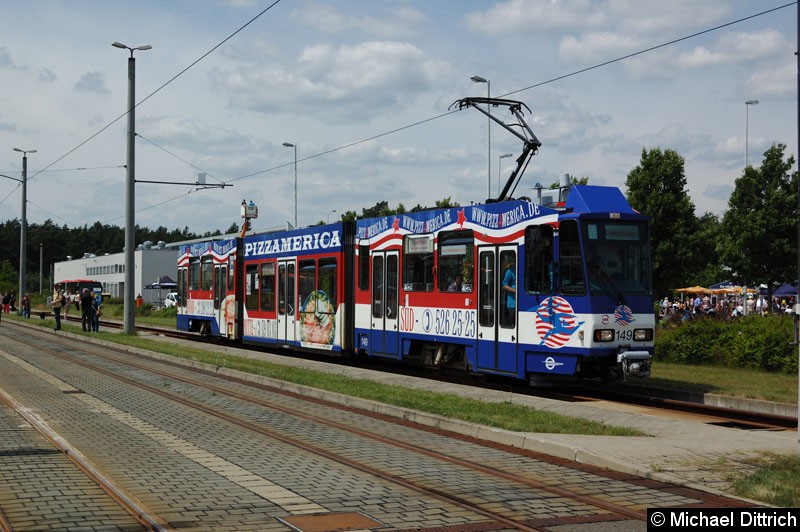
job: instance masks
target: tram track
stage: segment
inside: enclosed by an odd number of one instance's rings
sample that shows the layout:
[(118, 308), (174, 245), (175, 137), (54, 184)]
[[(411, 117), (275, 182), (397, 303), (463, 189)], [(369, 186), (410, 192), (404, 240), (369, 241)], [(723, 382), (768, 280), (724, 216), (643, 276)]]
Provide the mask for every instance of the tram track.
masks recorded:
[[(668, 414), (677, 413), (696, 416), (716, 424), (744, 430), (792, 430), (798, 427), (797, 415), (785, 415), (774, 412), (705, 404), (702, 396), (690, 401), (685, 392), (654, 388), (626, 383), (615, 385), (603, 385), (591, 382), (563, 385), (559, 388), (551, 387), (532, 387), (511, 379), (481, 377), (471, 378), (465, 374), (439, 373), (417, 367), (397, 364), (392, 361), (359, 359), (356, 363), (362, 368), (486, 389), (506, 392), (517, 395), (541, 397), (570, 402), (607, 402), (648, 407)], [(193, 334), (156, 327), (137, 326), (137, 330), (148, 333), (197, 343), (220, 342), (220, 339), (209, 339)], [(338, 358), (324, 357), (297, 352), (294, 356), (335, 364), (352, 363)], [(237, 345), (236, 347), (286, 356), (286, 350), (266, 347)]]
[[(508, 472), (499, 471), (495, 468), (453, 457), (436, 451), (394, 440), (367, 431), (357, 430), (326, 418), (279, 406), (256, 398), (246, 393), (237, 393), (221, 385), (213, 385), (177, 374), (175, 368), (170, 364), (168, 369), (153, 369), (154, 361), (136, 362), (130, 360), (130, 353), (109, 354), (109, 349), (105, 346), (102, 352), (85, 344), (80, 349), (93, 357), (100, 357), (115, 364), (122, 364), (140, 371), (148, 371), (167, 379), (173, 379), (192, 386), (199, 386), (219, 395), (223, 395), (273, 410), (278, 410), (292, 416), (300, 417), (311, 423), (322, 424), (337, 430), (345, 431), (411, 452), (488, 475), (531, 488), (544, 491), (553, 496), (569, 498), (621, 517), (640, 520), (645, 518), (644, 512), (592, 497), (577, 495), (565, 489)], [(525, 523), (513, 520), (507, 521), (507, 517), (479, 507), (441, 490), (420, 484), (379, 470), (371, 465), (357, 462), (334, 454), (326, 449), (281, 434), (267, 427), (255, 424), (247, 420), (207, 406), (162, 388), (153, 387), (78, 359), (73, 355), (66, 355), (59, 350), (49, 349), (49, 354), (149, 392), (285, 443), (305, 450), (425, 494), (471, 510), (504, 524), (525, 530), (537, 529)], [(289, 393), (258, 385), (259, 389), (267, 388), (270, 393)], [(204, 377), (208, 377), (208, 372), (201, 372)]]
[[(65, 456), (87, 477), (96, 484), (138, 522), (148, 530), (163, 532), (171, 530), (162, 519), (114, 482), (114, 480), (89, 460), (79, 451), (50, 427), (35, 414), (0, 388), (0, 399), (15, 411), (50, 442), (52, 446)], [(0, 531), (9, 532), (15, 530), (0, 511)]]
[[(795, 430), (798, 426), (797, 415), (786, 415), (770, 410), (765, 411), (716, 405), (703, 402), (703, 395), (688, 400), (689, 393), (674, 390), (660, 389), (626, 383), (618, 385), (605, 385), (591, 382), (563, 385), (559, 388), (541, 387), (532, 387), (512, 379), (492, 378), (483, 375), (478, 378), (471, 378), (464, 374), (454, 376), (450, 373), (437, 373), (417, 367), (397, 364), (392, 361), (358, 359), (358, 367), (392, 373), (517, 394), (548, 398), (570, 402), (593, 402), (602, 401), (641, 406), (668, 413), (681, 413), (706, 419), (715, 424), (745, 430)], [(212, 342), (229, 345), (222, 340), (162, 327), (136, 325), (136, 331), (203, 344)], [(343, 359), (308, 354), (298, 351), (292, 355), (335, 364), (343, 364)], [(286, 350), (259, 346), (237, 344), (235, 347), (286, 356)], [(102, 326), (107, 328), (122, 329), (122, 323), (117, 321), (103, 321)], [(79, 322), (79, 318), (69, 318)]]

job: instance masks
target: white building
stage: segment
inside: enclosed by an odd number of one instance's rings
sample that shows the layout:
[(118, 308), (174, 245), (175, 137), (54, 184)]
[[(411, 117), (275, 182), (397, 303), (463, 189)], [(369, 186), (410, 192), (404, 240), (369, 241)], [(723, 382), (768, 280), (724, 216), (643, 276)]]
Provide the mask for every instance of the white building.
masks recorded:
[[(76, 258), (54, 264), (53, 279), (54, 283), (74, 279), (87, 279), (99, 281), (103, 286), (103, 292), (115, 298), (123, 298), (125, 281), (125, 257), (123, 252), (98, 256), (87, 254), (80, 258)], [(134, 276), (135, 282), (134, 293), (143, 297), (146, 304), (159, 304), (169, 291), (144, 288), (148, 285), (158, 282), (164, 275), (177, 280), (178, 243), (170, 244), (160, 242), (154, 247), (151, 242), (145, 242), (134, 251), (135, 272)]]

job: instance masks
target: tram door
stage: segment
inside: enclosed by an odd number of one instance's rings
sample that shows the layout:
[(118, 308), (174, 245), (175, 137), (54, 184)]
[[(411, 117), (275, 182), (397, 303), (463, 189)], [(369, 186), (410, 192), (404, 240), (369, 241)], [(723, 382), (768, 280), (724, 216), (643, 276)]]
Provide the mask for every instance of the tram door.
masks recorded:
[(226, 290), (228, 274), (228, 269), (227, 265), (214, 265), (214, 278), (213, 297), (214, 313), (219, 329), (220, 335), (227, 336), (233, 333), (232, 328), (229, 332), (226, 321), (225, 308)]
[(372, 256), (371, 316), (370, 352), (385, 354), (399, 358), (398, 349), (398, 288), (399, 254), (395, 251), (389, 252), (375, 252)]
[(296, 309), (296, 302), (297, 298), (296, 291), (295, 260), (278, 260), (278, 302), (277, 323), (278, 329), (277, 334), (278, 342), (283, 341), (288, 344), (295, 341), (296, 319), (297, 314)]
[(518, 270), (517, 263), (517, 248), (513, 246), (479, 247), (478, 287), (478, 368), (489, 370), (513, 373), (517, 372), (517, 343), (518, 311), (516, 290)]

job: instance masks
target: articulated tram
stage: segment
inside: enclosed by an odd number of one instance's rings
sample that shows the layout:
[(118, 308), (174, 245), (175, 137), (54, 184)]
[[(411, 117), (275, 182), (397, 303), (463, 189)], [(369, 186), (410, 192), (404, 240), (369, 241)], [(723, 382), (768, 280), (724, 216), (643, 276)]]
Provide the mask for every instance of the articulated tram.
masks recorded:
[(648, 218), (633, 211), (617, 188), (574, 185), (561, 207), (551, 208), (524, 199), (425, 211), (206, 241), (183, 246), (178, 263), (178, 329), (252, 343), (339, 354), (388, 358), (433, 367), (461, 368), (468, 372), (506, 375), (535, 382), (550, 376), (595, 377), (648, 376), (653, 349), (654, 326)]
[(632, 209), (618, 188), (582, 185), (564, 186), (555, 203), (510, 198), (510, 191), (539, 143), (521, 116), (521, 102), (473, 97), (458, 102), (460, 106), (507, 105), (520, 122), (510, 130), (525, 141), (517, 167), (499, 197), (477, 205), (443, 208), (307, 227), (213, 239), (185, 245), (179, 250), (177, 328), (237, 341), (345, 356), (377, 357), (430, 367), (458, 369), (469, 373), (509, 376), (536, 384), (568, 378), (609, 378), (647, 377), (650, 372), (655, 327), (648, 218)]

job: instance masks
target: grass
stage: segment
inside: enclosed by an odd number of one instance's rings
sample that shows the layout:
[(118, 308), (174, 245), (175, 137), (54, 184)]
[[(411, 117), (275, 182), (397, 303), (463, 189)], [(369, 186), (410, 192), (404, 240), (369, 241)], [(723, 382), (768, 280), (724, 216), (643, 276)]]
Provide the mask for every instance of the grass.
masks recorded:
[(787, 508), (800, 506), (800, 456), (796, 455), (771, 455), (760, 458), (755, 464), (760, 468), (756, 473), (736, 480), (733, 487), (735, 495), (764, 502), (774, 506)]
[[(353, 396), (469, 422), (512, 431), (527, 432), (595, 435), (646, 436), (640, 431), (624, 427), (619, 427), (534, 409), (507, 402), (500, 403), (484, 402), (453, 395), (378, 383), (369, 380), (353, 378), (343, 375), (270, 363), (249, 358), (194, 349), (137, 336), (129, 336), (116, 333), (106, 332), (101, 331), (92, 337), (217, 366)], [(137, 317), (137, 321), (158, 324), (167, 318), (161, 316)], [(30, 322), (51, 328), (55, 325), (53, 319), (33, 320)], [(63, 323), (62, 328), (81, 334), (80, 328), (72, 323)], [(115, 317), (115, 310), (104, 308), (104, 316)], [(173, 316), (169, 325), (174, 327), (175, 321)], [(159, 312), (170, 312), (174, 315), (174, 309)]]
[(692, 366), (661, 362), (653, 363), (652, 377), (633, 384), (701, 393), (710, 393), (742, 398), (797, 404), (798, 398), (798, 376), (752, 370), (715, 367)]

